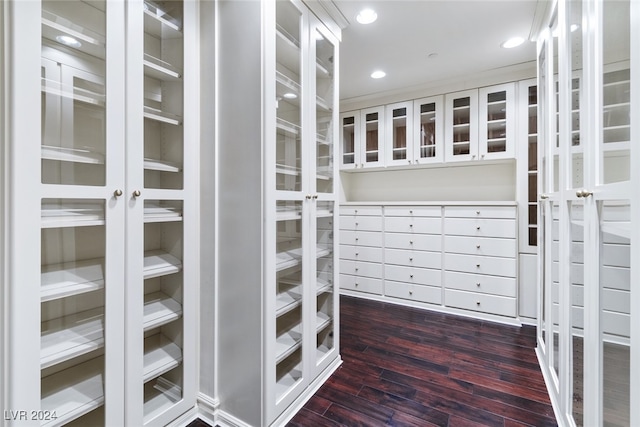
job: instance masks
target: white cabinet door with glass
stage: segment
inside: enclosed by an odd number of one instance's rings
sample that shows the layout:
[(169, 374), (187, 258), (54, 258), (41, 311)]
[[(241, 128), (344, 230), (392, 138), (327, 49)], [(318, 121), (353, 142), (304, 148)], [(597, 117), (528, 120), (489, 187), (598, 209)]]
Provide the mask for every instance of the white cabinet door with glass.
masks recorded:
[(414, 101), (413, 110), (414, 115), (412, 128), (413, 138), (413, 163), (418, 164), (441, 163), (444, 159), (444, 134), (443, 127), (444, 121), (443, 96), (436, 96), (427, 98), (419, 99)]
[[(39, 384), (9, 384), (9, 389), (23, 396), (29, 407), (48, 415), (43, 425), (155, 425), (168, 423), (195, 405), (195, 302), (189, 291), (197, 276), (197, 255), (194, 251), (194, 197), (197, 191), (193, 175), (197, 107), (183, 105), (183, 95), (196, 84), (191, 70), (183, 68), (183, 57), (196, 67), (197, 59), (189, 47), (195, 39), (196, 4), (173, 0), (161, 3), (123, 2), (45, 1), (13, 3), (12, 21), (16, 29), (9, 35), (20, 48), (19, 64), (27, 75), (36, 75), (40, 63), (39, 77), (18, 87), (31, 105), (40, 103), (39, 116), (29, 111), (29, 122), (21, 118), (20, 103), (14, 100), (17, 129), (35, 129), (40, 137), (29, 141), (11, 141), (34, 154), (15, 173), (23, 178), (13, 186), (29, 185), (29, 198), (39, 203), (40, 225), (38, 232), (31, 231), (33, 224), (22, 230), (37, 253), (19, 267), (39, 271), (34, 282), (38, 285), (10, 321), (13, 326), (30, 324), (26, 317), (39, 319), (39, 330), (22, 336), (21, 353), (39, 353), (39, 361), (24, 358), (8, 360), (11, 367), (30, 379), (38, 371)], [(28, 291), (20, 282), (9, 285), (19, 293)], [(23, 207), (31, 209), (33, 202), (24, 197)], [(154, 97), (153, 106), (147, 104), (146, 96)]]
[(478, 153), (478, 146), (477, 142), (478, 134), (478, 92), (477, 89), (465, 91), (445, 95), (445, 162), (476, 160)]
[(340, 119), (341, 127), (341, 169), (357, 169), (383, 167), (385, 163), (384, 144), (384, 139), (386, 135), (384, 131), (385, 121), (385, 106), (379, 106), (342, 114)]
[(385, 105), (385, 115), (387, 123), (385, 124), (386, 130), (384, 141), (386, 145), (385, 149), (386, 161), (386, 166), (400, 165), (405, 166), (413, 163), (413, 139), (414, 135), (412, 131), (413, 127), (413, 101)]
[(480, 88), (479, 93), (479, 158), (483, 160), (514, 158), (515, 154), (515, 131), (516, 127), (515, 106), (515, 83), (507, 83), (502, 85)]

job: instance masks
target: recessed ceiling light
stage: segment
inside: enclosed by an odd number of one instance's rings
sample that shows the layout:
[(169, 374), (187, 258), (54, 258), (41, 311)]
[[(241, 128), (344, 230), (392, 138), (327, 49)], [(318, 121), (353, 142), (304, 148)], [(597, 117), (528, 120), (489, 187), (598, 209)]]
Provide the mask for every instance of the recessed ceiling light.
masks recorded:
[(382, 78), (386, 76), (386, 74), (385, 72), (381, 70), (376, 70), (378, 71), (374, 71), (371, 75), (371, 78), (378, 79)]
[(525, 41), (522, 37), (513, 37), (506, 41), (501, 44), (501, 47), (506, 48), (512, 48), (516, 47), (520, 45)]
[(81, 43), (76, 39), (73, 37), (66, 35), (60, 35), (56, 37), (57, 41), (65, 45), (72, 47), (77, 48), (81, 47)]
[(377, 18), (377, 14), (374, 10), (370, 9), (362, 9), (356, 17), (357, 22), (361, 24), (369, 24), (374, 22)]
[(287, 93), (283, 94), (283, 97), (289, 99), (293, 99), (297, 98), (297, 95), (294, 93), (288, 92), (290, 93)]

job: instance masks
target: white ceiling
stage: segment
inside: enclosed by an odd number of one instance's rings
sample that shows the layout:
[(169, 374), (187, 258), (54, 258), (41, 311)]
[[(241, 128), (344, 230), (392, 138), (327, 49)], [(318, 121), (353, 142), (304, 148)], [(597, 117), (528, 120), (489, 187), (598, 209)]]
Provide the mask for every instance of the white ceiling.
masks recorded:
[[(535, 63), (535, 43), (527, 40), (523, 45), (512, 49), (501, 48), (500, 44), (509, 38), (516, 36), (530, 39), (540, 13), (540, 5), (548, 0), (333, 0), (349, 23), (342, 31), (342, 41), (340, 45), (340, 100), (349, 102), (364, 96), (397, 92), (401, 90), (429, 85), (439, 82), (468, 79), (479, 73), (528, 62)], [(354, 17), (365, 7), (374, 9), (378, 16), (377, 22), (367, 25), (358, 24)], [(376, 69), (383, 69), (387, 74), (385, 78), (374, 80), (369, 75)]]

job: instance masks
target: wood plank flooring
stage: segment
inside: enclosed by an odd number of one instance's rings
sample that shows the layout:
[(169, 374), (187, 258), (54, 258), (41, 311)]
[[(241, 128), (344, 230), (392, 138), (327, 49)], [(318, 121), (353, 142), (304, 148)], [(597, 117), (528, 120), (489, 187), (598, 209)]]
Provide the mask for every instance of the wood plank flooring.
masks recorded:
[(512, 427), (557, 425), (535, 354), (535, 328), (528, 326), (520, 328), (350, 297), (342, 296), (341, 301), (341, 352), (343, 364), (289, 423), (289, 427), (356, 426), (496, 426)]

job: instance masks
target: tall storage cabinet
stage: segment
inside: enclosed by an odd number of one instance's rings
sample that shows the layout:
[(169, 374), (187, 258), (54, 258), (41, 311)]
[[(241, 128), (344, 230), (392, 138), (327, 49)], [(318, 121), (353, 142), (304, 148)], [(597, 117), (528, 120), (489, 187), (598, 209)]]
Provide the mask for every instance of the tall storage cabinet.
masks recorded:
[[(337, 103), (338, 39), (302, 2), (280, 0), (268, 2), (221, 1), (218, 6), (219, 26), (219, 93), (219, 193), (218, 197), (220, 257), (219, 261), (219, 365), (225, 368), (219, 372), (219, 387), (221, 418), (240, 425), (282, 425), (340, 363), (338, 351), (338, 293), (336, 288), (336, 183), (338, 125)], [(256, 94), (262, 94), (261, 102), (256, 102)]]
[(197, 3), (176, 1), (155, 2), (67, 1), (9, 2), (10, 42), (13, 55), (9, 77), (16, 92), (9, 97), (12, 159), (10, 194), (16, 214), (8, 218), (15, 230), (11, 245), (19, 235), (30, 246), (11, 253), (10, 293), (15, 296), (11, 302), (9, 339), (12, 349), (7, 365), (15, 375), (8, 380), (9, 410), (35, 410), (13, 421), (47, 425), (165, 425), (195, 405), (196, 383), (195, 306), (199, 268), (195, 227), (197, 223), (197, 166), (198, 102), (184, 102), (184, 95), (197, 87)]

